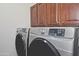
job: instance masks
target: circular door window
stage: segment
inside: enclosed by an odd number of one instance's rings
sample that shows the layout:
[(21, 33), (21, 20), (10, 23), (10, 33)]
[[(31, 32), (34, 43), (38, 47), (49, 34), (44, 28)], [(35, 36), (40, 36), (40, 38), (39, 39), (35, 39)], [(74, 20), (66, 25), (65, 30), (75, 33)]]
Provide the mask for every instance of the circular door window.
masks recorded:
[(18, 56), (25, 56), (26, 54), (25, 44), (22, 38), (22, 36), (23, 35), (19, 34), (16, 36), (16, 40), (15, 43), (16, 49)]
[(31, 56), (59, 56), (60, 55), (57, 50), (51, 43), (46, 40), (41, 38), (36, 38), (38, 39), (33, 40), (29, 47), (29, 51), (28, 55)]

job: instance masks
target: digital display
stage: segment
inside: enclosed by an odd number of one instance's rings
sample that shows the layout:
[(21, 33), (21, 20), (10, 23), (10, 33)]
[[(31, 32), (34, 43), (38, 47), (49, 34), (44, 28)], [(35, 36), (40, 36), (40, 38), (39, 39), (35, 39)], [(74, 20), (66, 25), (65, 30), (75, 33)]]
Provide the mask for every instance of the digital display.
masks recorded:
[(64, 36), (65, 34), (65, 29), (49, 29), (49, 35), (54, 36)]

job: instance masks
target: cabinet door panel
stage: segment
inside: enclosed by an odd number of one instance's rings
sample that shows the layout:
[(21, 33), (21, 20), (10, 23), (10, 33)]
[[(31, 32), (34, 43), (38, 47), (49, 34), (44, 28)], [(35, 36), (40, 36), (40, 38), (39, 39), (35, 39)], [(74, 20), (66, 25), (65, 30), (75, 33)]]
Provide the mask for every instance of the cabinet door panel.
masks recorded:
[(75, 25), (79, 23), (79, 4), (75, 3), (77, 4), (73, 3), (61, 3), (59, 4), (58, 5), (58, 18), (60, 25), (64, 26), (68, 26), (66, 25), (70, 26), (68, 25), (73, 26), (75, 23)]
[(37, 11), (38, 13), (37, 8), (37, 4), (31, 7), (31, 26), (38, 26), (38, 16)]
[(38, 22), (39, 26), (43, 26), (41, 27), (46, 26), (46, 4), (45, 3), (42, 3), (38, 4)]
[(47, 3), (47, 15), (46, 22), (47, 20), (46, 25), (49, 26), (56, 26), (57, 25), (56, 18), (56, 4), (54, 3)]

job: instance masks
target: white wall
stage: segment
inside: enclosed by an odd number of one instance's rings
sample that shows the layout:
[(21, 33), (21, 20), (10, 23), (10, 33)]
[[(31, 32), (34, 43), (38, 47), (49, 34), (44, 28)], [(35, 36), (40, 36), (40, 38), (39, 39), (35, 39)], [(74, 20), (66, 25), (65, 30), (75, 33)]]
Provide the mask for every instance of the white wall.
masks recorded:
[(30, 6), (34, 5), (30, 3), (31, 4), (23, 4), (19, 3), (15, 4), (7, 4), (9, 3), (5, 4), (6, 3), (2, 4), (4, 3), (1, 4), (0, 2), (0, 55), (16, 55), (15, 46), (15, 40), (16, 32), (16, 28), (20, 28), (19, 27), (21, 28), (26, 27), (30, 27)]

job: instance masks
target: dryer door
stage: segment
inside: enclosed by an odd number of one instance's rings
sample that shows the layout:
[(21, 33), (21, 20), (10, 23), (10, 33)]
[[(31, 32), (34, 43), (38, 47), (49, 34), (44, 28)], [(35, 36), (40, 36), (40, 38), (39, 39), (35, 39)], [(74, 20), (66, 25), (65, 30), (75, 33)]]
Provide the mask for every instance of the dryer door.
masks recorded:
[(21, 34), (17, 34), (15, 43), (16, 49), (18, 56), (25, 56), (26, 54), (25, 44), (22, 38), (22, 35)]
[(42, 38), (38, 38), (34, 39), (31, 43), (29, 47), (29, 51), (28, 56), (60, 56), (60, 55), (57, 50), (51, 43), (46, 40)]

